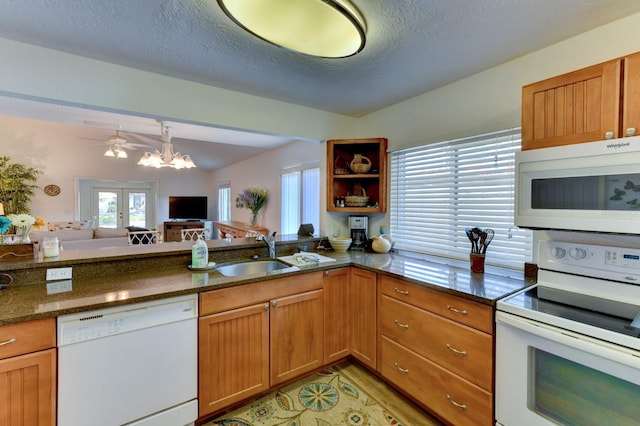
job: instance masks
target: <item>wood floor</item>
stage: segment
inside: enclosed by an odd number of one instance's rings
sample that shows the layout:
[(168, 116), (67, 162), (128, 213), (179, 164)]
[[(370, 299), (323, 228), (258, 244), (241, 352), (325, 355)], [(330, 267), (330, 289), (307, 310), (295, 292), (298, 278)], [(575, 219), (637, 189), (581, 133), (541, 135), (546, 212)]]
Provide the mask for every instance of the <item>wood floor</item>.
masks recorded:
[(386, 384), (376, 376), (364, 368), (355, 363), (347, 361), (332, 367), (343, 375), (353, 381), (356, 386), (365, 392), (380, 404), (396, 416), (401, 421), (403, 426), (440, 426), (444, 424), (432, 417)]

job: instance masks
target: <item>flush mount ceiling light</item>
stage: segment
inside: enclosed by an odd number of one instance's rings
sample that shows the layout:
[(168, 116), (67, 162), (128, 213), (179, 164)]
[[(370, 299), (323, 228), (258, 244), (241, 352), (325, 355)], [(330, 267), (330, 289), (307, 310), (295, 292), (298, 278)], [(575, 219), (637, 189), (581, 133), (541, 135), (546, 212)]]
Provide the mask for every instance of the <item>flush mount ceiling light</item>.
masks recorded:
[(290, 50), (313, 56), (328, 58), (342, 58), (354, 55), (361, 51), (365, 45), (366, 26), (363, 17), (355, 7), (347, 0), (217, 0), (223, 11), (242, 28), (263, 40)]
[(166, 167), (171, 167), (176, 169), (189, 168), (195, 168), (196, 166), (191, 159), (189, 155), (183, 155), (178, 152), (176, 153), (173, 152), (173, 146), (171, 142), (171, 136), (168, 129), (163, 122), (160, 122), (161, 126), (162, 144), (162, 151), (160, 152), (156, 150), (154, 153), (146, 152), (144, 154), (140, 159), (137, 164), (143, 166), (159, 168)]

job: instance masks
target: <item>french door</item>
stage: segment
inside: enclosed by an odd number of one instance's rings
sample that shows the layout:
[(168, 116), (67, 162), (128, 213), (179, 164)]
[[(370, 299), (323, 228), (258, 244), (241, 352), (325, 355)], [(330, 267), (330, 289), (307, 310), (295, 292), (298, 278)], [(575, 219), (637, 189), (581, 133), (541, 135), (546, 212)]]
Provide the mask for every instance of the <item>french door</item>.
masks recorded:
[(135, 226), (145, 228), (151, 223), (148, 219), (147, 208), (151, 195), (148, 190), (132, 189), (104, 188), (94, 187), (92, 198), (92, 211), (93, 215), (97, 220), (97, 226), (107, 228), (120, 228), (130, 226)]
[(120, 228), (130, 226), (135, 226), (150, 229), (156, 228), (156, 217), (157, 183), (152, 181), (140, 181), (134, 182), (128, 181), (108, 180), (78, 179), (78, 215), (80, 220), (86, 220), (91, 219), (94, 227), (111, 228)]

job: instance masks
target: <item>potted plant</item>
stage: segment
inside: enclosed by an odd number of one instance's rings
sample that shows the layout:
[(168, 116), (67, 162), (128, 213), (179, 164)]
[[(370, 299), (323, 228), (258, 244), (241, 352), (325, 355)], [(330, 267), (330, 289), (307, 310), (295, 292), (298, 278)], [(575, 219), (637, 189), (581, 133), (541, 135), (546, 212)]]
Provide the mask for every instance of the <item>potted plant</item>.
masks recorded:
[(35, 189), (39, 187), (35, 183), (42, 172), (36, 168), (30, 167), (17, 163), (11, 163), (11, 158), (3, 155), (0, 159), (0, 201), (3, 205), (5, 214), (30, 214), (30, 209), (29, 205)]

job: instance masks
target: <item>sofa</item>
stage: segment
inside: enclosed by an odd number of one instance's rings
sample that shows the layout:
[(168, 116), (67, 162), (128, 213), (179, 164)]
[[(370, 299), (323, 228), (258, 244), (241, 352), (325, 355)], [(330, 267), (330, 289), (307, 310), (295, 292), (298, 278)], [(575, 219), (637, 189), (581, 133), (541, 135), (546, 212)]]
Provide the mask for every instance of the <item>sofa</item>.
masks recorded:
[(124, 228), (64, 228), (55, 230), (30, 231), (29, 237), (33, 243), (40, 243), (46, 237), (57, 237), (63, 249), (68, 250), (77, 250), (94, 249), (106, 247), (119, 247), (129, 245), (128, 234), (128, 229)]

